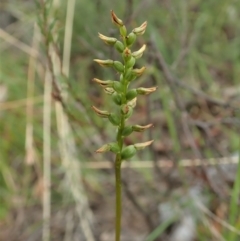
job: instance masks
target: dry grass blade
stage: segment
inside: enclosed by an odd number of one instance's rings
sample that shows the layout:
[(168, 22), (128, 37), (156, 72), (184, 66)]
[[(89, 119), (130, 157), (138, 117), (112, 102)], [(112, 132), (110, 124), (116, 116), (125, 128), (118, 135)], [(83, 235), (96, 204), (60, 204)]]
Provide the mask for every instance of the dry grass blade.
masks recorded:
[(240, 231), (233, 226), (228, 223), (211, 212), (207, 207), (202, 204), (198, 202), (197, 205), (200, 210), (214, 220), (220, 224), (227, 229), (236, 234), (240, 235)]
[(5, 31), (4, 30), (0, 28), (0, 38), (1, 38), (7, 42), (8, 42), (14, 46), (18, 48), (29, 55), (35, 58), (39, 56), (39, 53), (34, 49), (33, 49), (24, 43), (13, 37)]
[[(4, 110), (8, 110), (18, 108), (22, 108), (26, 106), (30, 98), (25, 98), (27, 99), (22, 99), (11, 101), (0, 103), (0, 111)], [(32, 98), (31, 99), (32, 103), (35, 104), (41, 103), (43, 100), (43, 96), (37, 96)]]
[[(33, 143), (33, 122), (32, 124), (33, 118), (33, 114), (34, 104), (33, 100), (34, 94), (34, 89), (35, 73), (36, 59), (31, 55), (29, 60), (28, 75), (27, 88), (27, 92), (26, 121), (27, 122), (26, 127), (26, 138), (25, 142), (26, 156), (25, 158), (26, 164), (33, 164), (35, 157), (35, 153)], [(32, 53), (34, 49), (38, 49), (38, 45), (40, 36), (39, 31), (36, 24), (34, 24), (34, 31), (32, 43)]]
[[(65, 114), (62, 106), (60, 103), (56, 103), (55, 107), (56, 111), (57, 123), (59, 138), (59, 148), (62, 160), (62, 164), (64, 169), (66, 173), (66, 180), (76, 203), (76, 210), (79, 216), (81, 229), (87, 241), (94, 241), (95, 239), (91, 229), (90, 224), (92, 221), (92, 214), (89, 208), (87, 199), (84, 192), (84, 189), (81, 182), (81, 171), (80, 164), (76, 156), (76, 145), (72, 135), (72, 131), (69, 124), (68, 118)], [(70, 57), (72, 28), (74, 12), (75, 4), (75, 0), (68, 1), (67, 9), (66, 24), (65, 29), (66, 29), (64, 41), (64, 46), (63, 67), (62, 71), (65, 76), (69, 76), (69, 69)], [(57, 55), (52, 51), (51, 55), (53, 60), (54, 69), (60, 71), (60, 61)], [(61, 95), (66, 99), (68, 94), (62, 92)], [(57, 75), (60, 73), (54, 73)]]

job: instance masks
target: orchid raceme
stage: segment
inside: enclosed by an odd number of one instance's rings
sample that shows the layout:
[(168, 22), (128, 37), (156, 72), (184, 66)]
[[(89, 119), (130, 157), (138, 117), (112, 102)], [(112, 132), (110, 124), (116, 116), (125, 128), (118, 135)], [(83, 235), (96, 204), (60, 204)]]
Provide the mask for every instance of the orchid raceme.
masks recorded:
[(137, 143), (129, 146), (124, 146), (124, 138), (134, 132), (142, 132), (153, 126), (152, 124), (142, 125), (128, 125), (127, 120), (133, 113), (134, 108), (136, 105), (138, 95), (147, 95), (156, 91), (157, 87), (149, 87), (151, 88), (140, 87), (136, 89), (129, 89), (131, 82), (144, 73), (146, 67), (134, 68), (137, 59), (141, 58), (146, 48), (145, 43), (138, 51), (132, 51), (131, 48), (138, 36), (144, 34), (147, 26), (147, 22), (145, 22), (140, 26), (135, 28), (128, 34), (125, 26), (122, 20), (118, 18), (116, 14), (111, 10), (111, 16), (112, 22), (118, 27), (121, 37), (120, 41), (114, 37), (109, 37), (99, 33), (98, 36), (102, 40), (108, 45), (113, 47), (121, 54), (122, 62), (109, 59), (104, 60), (98, 59), (94, 59), (94, 61), (103, 67), (112, 67), (120, 76), (119, 80), (101, 80), (94, 77), (93, 81), (102, 87), (107, 94), (111, 96), (112, 100), (117, 106), (115, 112), (100, 110), (93, 105), (92, 108), (96, 114), (102, 118), (108, 119), (113, 125), (117, 127), (117, 133), (115, 142), (105, 144), (96, 151), (98, 153), (102, 153), (110, 151), (116, 154), (115, 165), (116, 189), (116, 227), (115, 225), (116, 232), (115, 241), (120, 241), (121, 227), (121, 164), (123, 160), (127, 160), (134, 156), (137, 152), (152, 144), (153, 140), (141, 143)]

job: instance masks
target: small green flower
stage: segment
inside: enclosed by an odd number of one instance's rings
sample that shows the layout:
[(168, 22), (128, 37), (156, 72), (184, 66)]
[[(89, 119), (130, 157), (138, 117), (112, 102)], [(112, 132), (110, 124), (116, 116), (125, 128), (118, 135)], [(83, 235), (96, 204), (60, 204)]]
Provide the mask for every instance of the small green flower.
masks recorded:
[(107, 111), (100, 110), (94, 106), (92, 106), (92, 108), (96, 114), (102, 118), (108, 118), (110, 115), (111, 114)]
[(141, 88), (137, 88), (137, 90), (136, 90), (138, 94), (143, 95), (147, 95), (152, 93), (156, 91), (157, 87), (152, 87), (148, 88), (140, 87)]
[(132, 53), (132, 56), (137, 59), (142, 57), (144, 50), (145, 52), (146, 47), (145, 43), (139, 50)]
[(106, 44), (110, 45), (114, 45), (117, 41), (117, 39), (116, 38), (108, 37), (102, 34), (98, 33), (100, 39), (102, 39)]
[(119, 27), (123, 26), (123, 21), (117, 17), (113, 10), (111, 10), (111, 12), (112, 22)]
[(136, 125), (132, 126), (132, 130), (136, 132), (142, 132), (149, 128), (150, 128), (154, 125), (153, 124), (149, 124), (144, 126), (138, 125)]
[(112, 60), (106, 60), (94, 59), (94, 61), (98, 63), (100, 65), (104, 67), (112, 67), (114, 63), (114, 61)]
[(143, 35), (145, 32), (147, 25), (147, 21), (145, 21), (141, 26), (134, 29), (133, 30), (132, 32), (136, 34), (137, 35)]

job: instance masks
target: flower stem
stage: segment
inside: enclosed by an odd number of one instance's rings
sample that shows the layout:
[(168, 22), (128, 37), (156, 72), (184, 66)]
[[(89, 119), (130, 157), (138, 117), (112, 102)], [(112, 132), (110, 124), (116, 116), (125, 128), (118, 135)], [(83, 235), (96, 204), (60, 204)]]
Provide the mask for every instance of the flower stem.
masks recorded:
[(116, 214), (115, 233), (115, 239), (116, 241), (120, 241), (121, 229), (121, 215), (122, 211), (121, 194), (121, 158), (120, 154), (117, 154), (115, 162), (115, 173), (116, 197), (116, 208), (115, 206)]
[[(115, 233), (115, 241), (120, 241), (121, 231), (121, 223), (122, 207), (121, 182), (121, 164), (122, 162), (121, 153), (123, 146), (123, 142), (122, 131), (125, 125), (125, 120), (123, 114), (121, 117), (121, 122), (119, 127), (118, 128), (117, 139), (118, 145), (120, 148), (120, 154), (119, 152), (116, 156), (115, 163), (115, 179), (116, 193), (115, 191), (116, 197), (115, 196), (116, 200), (115, 199), (116, 205), (115, 210), (116, 214)], [(124, 92), (124, 97), (121, 98), (125, 98), (125, 93), (127, 92)]]

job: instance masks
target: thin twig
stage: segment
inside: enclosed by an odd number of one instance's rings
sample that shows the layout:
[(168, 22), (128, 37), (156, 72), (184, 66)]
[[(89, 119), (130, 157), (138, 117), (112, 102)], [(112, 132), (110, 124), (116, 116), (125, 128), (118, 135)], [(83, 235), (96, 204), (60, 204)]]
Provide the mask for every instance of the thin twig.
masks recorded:
[(206, 207), (202, 204), (198, 202), (197, 201), (197, 205), (200, 210), (207, 215), (220, 224), (227, 229), (236, 234), (240, 235), (240, 231), (233, 226), (232, 226), (226, 222), (222, 219), (217, 216), (213, 213)]
[(226, 241), (224, 238), (214, 226), (212, 225), (207, 217), (203, 216), (202, 219), (202, 220), (205, 225), (210, 231), (213, 237), (216, 238), (217, 238), (218, 241)]
[[(34, 104), (33, 102), (34, 90), (35, 72), (36, 60), (31, 54), (29, 61), (28, 73), (27, 90), (26, 120), (26, 138), (25, 143), (26, 155), (25, 160), (27, 164), (33, 164), (35, 156), (34, 152), (33, 139), (33, 116)], [(32, 43), (32, 51), (38, 48), (39, 36), (39, 32), (36, 23), (34, 25), (34, 31)]]
[[(29, 101), (29, 98), (25, 98), (27, 99), (22, 99), (11, 101), (0, 103), (0, 111), (4, 110), (8, 110), (18, 108), (22, 108), (26, 106), (28, 101)], [(43, 101), (43, 96), (41, 95), (42, 96), (38, 96), (31, 98), (31, 100), (33, 103), (34, 104), (42, 103)]]

